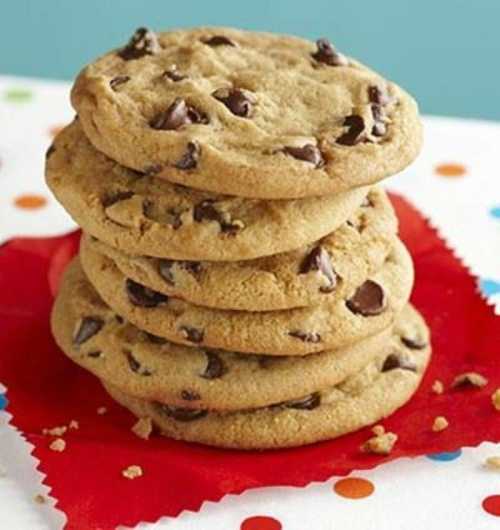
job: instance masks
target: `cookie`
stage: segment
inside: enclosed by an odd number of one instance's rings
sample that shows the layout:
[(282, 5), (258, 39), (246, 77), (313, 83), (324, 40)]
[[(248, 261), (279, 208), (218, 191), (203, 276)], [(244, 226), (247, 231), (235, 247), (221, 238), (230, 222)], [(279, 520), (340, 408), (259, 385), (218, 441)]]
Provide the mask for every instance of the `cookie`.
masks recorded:
[(95, 147), (123, 165), (142, 172), (153, 172), (160, 178), (195, 188), (237, 196), (274, 199), (325, 195), (376, 182), (405, 168), (417, 155), (421, 147), (422, 133), (416, 103), (405, 91), (357, 62), (341, 54), (325, 39), (312, 42), (294, 37), (221, 28), (203, 28), (157, 33), (140, 28), (128, 43), (96, 60), (79, 74), (72, 91), (71, 99), (87, 135)]
[(391, 250), (394, 236), (397, 230), (397, 220), (389, 200), (381, 189), (374, 189), (369, 194), (365, 203), (339, 228), (319, 241), (290, 252), (253, 260), (236, 262), (180, 261), (128, 255), (89, 236), (82, 237), (81, 254), (85, 254), (87, 247), (110, 258), (125, 276), (156, 291), (199, 305), (216, 308), (252, 311), (270, 311), (315, 305), (323, 302), (325, 298), (341, 297), (380, 268)]
[[(379, 333), (344, 348), (304, 356), (284, 357), (244, 354), (177, 345), (144, 332), (120, 318), (101, 300), (88, 281), (80, 273), (75, 263), (67, 271), (52, 313), (52, 327), (54, 336), (59, 346), (71, 359), (103, 380), (115, 386), (126, 394), (150, 401), (157, 401), (184, 408), (192, 407), (215, 410), (238, 410), (261, 407), (296, 398), (336, 384), (358, 371), (379, 355), (389, 350), (392, 329), (388, 328)], [(413, 322), (409, 322), (410, 327), (404, 336), (403, 340), (426, 340), (418, 335), (419, 329), (412, 326)]]
[(349, 377), (340, 384), (298, 399), (268, 407), (251, 410), (220, 413), (201, 409), (196, 410), (176, 407), (159, 402), (143, 400), (129, 396), (110, 383), (103, 383), (110, 396), (138, 416), (150, 418), (163, 434), (173, 438), (221, 447), (237, 449), (272, 449), (304, 445), (340, 436), (377, 422), (391, 414), (409, 400), (418, 387), (427, 366), (431, 353), (428, 331), (422, 318), (411, 306), (406, 306), (401, 317), (402, 326), (416, 329), (420, 342), (415, 346), (405, 345), (396, 331), (390, 348), (355, 375)]
[(326, 298), (322, 304), (310, 307), (268, 312), (251, 312), (220, 310), (198, 306), (151, 290), (127, 278), (109, 258), (90, 249), (79, 256), (86, 275), (104, 301), (117, 313), (141, 329), (178, 343), (233, 351), (274, 355), (300, 355), (343, 347), (383, 330), (393, 323), (396, 315), (407, 302), (413, 283), (413, 265), (408, 252), (399, 240), (395, 239), (393, 248), (381, 269), (359, 286), (355, 286), (345, 299)]
[(228, 197), (189, 189), (154, 177), (125, 169), (94, 149), (85, 137), (77, 119), (58, 135), (46, 163), (47, 183), (57, 198), (75, 220), (83, 229), (104, 242), (131, 254), (151, 256), (180, 260), (234, 261), (252, 259), (291, 250), (320, 239), (337, 228), (349, 218), (365, 199), (369, 188), (357, 188), (335, 196), (283, 201), (269, 201)]

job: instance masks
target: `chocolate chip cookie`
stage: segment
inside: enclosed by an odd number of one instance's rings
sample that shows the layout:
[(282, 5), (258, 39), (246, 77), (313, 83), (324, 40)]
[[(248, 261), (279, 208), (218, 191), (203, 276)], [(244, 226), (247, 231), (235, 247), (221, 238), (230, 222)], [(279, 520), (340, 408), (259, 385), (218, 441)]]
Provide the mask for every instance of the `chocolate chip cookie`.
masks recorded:
[(150, 256), (179, 260), (206, 260), (231, 261), (252, 259), (295, 249), (318, 240), (336, 229), (347, 220), (366, 198), (369, 188), (358, 188), (333, 196), (295, 200), (268, 201), (224, 196), (189, 189), (160, 179), (154, 176), (125, 169), (93, 148), (83, 133), (78, 119), (58, 135), (46, 163), (46, 181), (56, 197), (84, 230), (108, 244), (131, 254)]
[(413, 264), (407, 251), (400, 241), (395, 238), (391, 252), (380, 269), (360, 285), (354, 286), (345, 298), (325, 298), (321, 304), (310, 307), (268, 312), (250, 312), (221, 310), (197, 306), (152, 290), (126, 277), (110, 258), (89, 248), (80, 257), (83, 270), (103, 300), (117, 313), (145, 331), (168, 339), (176, 343), (234, 351), (272, 355), (301, 355), (346, 346), (380, 331), (392, 324), (397, 314), (405, 305), (409, 297), (413, 283)]
[(79, 115), (86, 134), (95, 147), (123, 165), (165, 180), (213, 192), (247, 197), (277, 199), (325, 195), (376, 182), (405, 168), (419, 153), (422, 135), (416, 102), (405, 91), (337, 50), (326, 38), (315, 43), (295, 37), (222, 28), (201, 28), (158, 33), (140, 27), (127, 43), (96, 60), (79, 74), (72, 91), (72, 104)]
[[(428, 331), (422, 318), (411, 306), (407, 306), (398, 319), (390, 347), (355, 375), (350, 376), (338, 385), (295, 399), (263, 408), (243, 411), (221, 412), (179, 407), (157, 401), (149, 401), (129, 396), (110, 383), (103, 384), (112, 397), (140, 417), (150, 417), (163, 434), (174, 438), (222, 447), (238, 449), (267, 449), (298, 446), (337, 437), (377, 422), (391, 414), (409, 400), (417, 388), (425, 372), (431, 353)], [(416, 334), (417, 342), (401, 340), (406, 336), (400, 334), (400, 321), (405, 333), (409, 326)]]
[(82, 237), (81, 251), (83, 255), (89, 247), (111, 259), (125, 276), (155, 291), (207, 307), (251, 311), (270, 311), (315, 305), (323, 302), (325, 298), (341, 298), (379, 269), (390, 252), (397, 229), (397, 220), (386, 194), (380, 189), (372, 189), (367, 199), (348, 221), (332, 233), (318, 241), (290, 252), (253, 260), (233, 262), (183, 261), (128, 255), (89, 236)]

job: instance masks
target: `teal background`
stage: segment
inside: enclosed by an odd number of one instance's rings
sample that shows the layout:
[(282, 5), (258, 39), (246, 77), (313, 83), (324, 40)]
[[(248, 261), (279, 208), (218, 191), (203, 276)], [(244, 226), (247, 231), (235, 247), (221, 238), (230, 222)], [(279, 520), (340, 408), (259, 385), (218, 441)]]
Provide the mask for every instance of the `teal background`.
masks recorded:
[(328, 36), (339, 49), (360, 59), (402, 85), (416, 95), (424, 112), (433, 114), (500, 119), (500, 35), (500, 0), (274, 0), (214, 0), (210, 1), (174, 0), (2, 0), (0, 4), (0, 73), (53, 78), (72, 79), (83, 64), (108, 49), (123, 44), (138, 25), (146, 25), (155, 29), (199, 25), (232, 25), (245, 28), (290, 33), (314, 39), (320, 36)]

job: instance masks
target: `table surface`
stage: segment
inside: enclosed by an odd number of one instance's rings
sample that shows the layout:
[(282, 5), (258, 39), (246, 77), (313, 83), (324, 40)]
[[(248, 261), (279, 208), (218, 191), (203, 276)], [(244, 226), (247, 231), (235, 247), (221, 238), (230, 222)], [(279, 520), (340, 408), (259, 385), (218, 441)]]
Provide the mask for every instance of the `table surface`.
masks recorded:
[[(500, 454), (500, 446), (486, 443), (479, 447), (452, 454), (398, 460), (373, 470), (354, 473), (354, 488), (371, 483), (375, 490), (365, 498), (355, 499), (335, 493), (336, 478), (304, 488), (266, 488), (249, 491), (239, 496), (228, 496), (218, 503), (205, 503), (199, 513), (186, 512), (176, 519), (164, 518), (155, 525), (140, 525), (140, 528), (167, 528), (173, 530), (238, 530), (245, 518), (261, 515), (273, 518), (281, 523), (283, 530), (329, 530), (348, 527), (352, 530), (423, 528), (430, 530), (484, 530), (498, 527), (500, 520), (482, 508), (483, 499), (492, 495), (500, 495), (500, 473), (484, 468), (484, 458)], [(499, 150), (500, 124), (435, 117), (425, 117), (425, 148), (416, 163), (403, 174), (388, 180), (387, 187), (408, 197), (427, 215), (463, 261), (479, 279), (478, 287), (500, 311), (500, 154)], [(43, 179), (44, 154), (58, 128), (73, 118), (68, 101), (68, 84), (0, 76), (0, 180), (3, 191), (0, 195), (0, 243), (13, 236), (60, 234), (74, 228), (74, 224), (46, 189)], [(10, 417), (4, 410), (0, 415), (0, 528), (40, 530), (62, 528), (65, 520), (64, 514), (54, 508), (52, 498), (42, 505), (33, 502), (36, 494), (49, 495), (28, 446), (17, 431), (8, 425)], [(0, 392), (0, 410), (4, 402)], [(263, 526), (251, 530), (268, 530)]]

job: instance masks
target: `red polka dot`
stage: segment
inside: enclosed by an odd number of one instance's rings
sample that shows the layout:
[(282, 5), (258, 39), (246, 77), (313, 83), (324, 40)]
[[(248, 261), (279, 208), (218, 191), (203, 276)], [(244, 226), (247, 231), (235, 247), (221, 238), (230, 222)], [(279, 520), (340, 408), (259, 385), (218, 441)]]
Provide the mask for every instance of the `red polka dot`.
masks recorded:
[(485, 511), (490, 514), (494, 516), (500, 517), (500, 495), (491, 495), (493, 496), (486, 497), (483, 501), (482, 506)]
[(460, 177), (464, 176), (467, 172), (467, 168), (463, 164), (457, 163), (443, 163), (435, 166), (435, 171), (439, 176), (448, 177)]
[(39, 209), (45, 206), (47, 202), (47, 200), (44, 196), (36, 194), (24, 194), (17, 196), (14, 200), (14, 205), (18, 208), (22, 209), (31, 210)]
[(271, 517), (263, 516), (256, 516), (245, 519), (240, 526), (240, 530), (281, 530), (282, 526), (279, 521)]
[(375, 491), (375, 487), (371, 481), (365, 479), (353, 477), (345, 478), (338, 481), (334, 484), (334, 491), (340, 496), (351, 499), (361, 499), (369, 496)]

